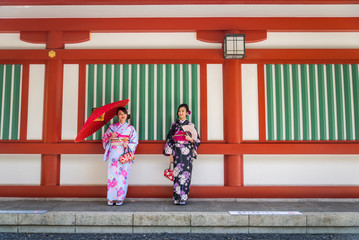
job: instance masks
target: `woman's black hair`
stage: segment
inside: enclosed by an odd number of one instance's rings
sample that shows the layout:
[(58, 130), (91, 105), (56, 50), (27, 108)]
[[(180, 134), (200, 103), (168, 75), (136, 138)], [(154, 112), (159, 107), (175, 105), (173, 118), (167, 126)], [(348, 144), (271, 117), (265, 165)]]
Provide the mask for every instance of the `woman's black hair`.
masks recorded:
[(126, 114), (127, 114), (127, 116), (126, 120), (129, 120), (130, 119), (130, 115), (125, 107), (119, 107), (117, 110), (117, 114), (118, 116), (118, 112), (121, 111)]
[(184, 103), (182, 104), (178, 107), (177, 113), (177, 117), (178, 115), (179, 110), (182, 106), (183, 107), (185, 108), (187, 113), (189, 112), (189, 108), (187, 104)]

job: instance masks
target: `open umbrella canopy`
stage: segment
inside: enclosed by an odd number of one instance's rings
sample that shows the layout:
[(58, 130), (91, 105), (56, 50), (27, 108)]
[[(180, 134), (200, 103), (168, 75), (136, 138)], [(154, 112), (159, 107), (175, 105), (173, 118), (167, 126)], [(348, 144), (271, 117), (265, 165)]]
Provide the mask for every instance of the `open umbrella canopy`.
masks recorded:
[(75, 140), (75, 142), (79, 142), (96, 132), (115, 116), (116, 116), (118, 107), (125, 107), (129, 101), (129, 99), (125, 99), (127, 100), (123, 100), (104, 105), (104, 106), (95, 109), (91, 114), (79, 132)]

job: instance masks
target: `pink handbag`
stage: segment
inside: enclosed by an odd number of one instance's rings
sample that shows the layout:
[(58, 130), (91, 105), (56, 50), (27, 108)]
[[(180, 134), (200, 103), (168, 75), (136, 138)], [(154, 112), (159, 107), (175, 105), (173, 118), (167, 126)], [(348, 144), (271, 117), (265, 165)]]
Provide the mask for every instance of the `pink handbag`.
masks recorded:
[(169, 165), (169, 168), (164, 170), (164, 176), (169, 179), (169, 180), (174, 181), (174, 177), (173, 170), (171, 167), (171, 162)]
[(119, 160), (121, 164), (127, 163), (133, 161), (135, 157), (134, 153), (133, 153), (129, 147), (127, 147), (124, 151), (124, 153), (120, 156)]

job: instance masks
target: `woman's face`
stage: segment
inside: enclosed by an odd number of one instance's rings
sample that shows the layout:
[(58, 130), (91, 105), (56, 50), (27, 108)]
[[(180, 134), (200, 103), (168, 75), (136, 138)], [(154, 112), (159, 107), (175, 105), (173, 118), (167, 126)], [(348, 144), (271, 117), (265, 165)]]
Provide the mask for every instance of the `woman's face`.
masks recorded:
[(127, 119), (127, 114), (125, 113), (121, 110), (119, 110), (118, 113), (118, 115), (117, 115), (119, 119), (120, 123), (124, 123)]
[(187, 112), (185, 107), (180, 107), (182, 108), (179, 108), (178, 112), (178, 116), (181, 120), (185, 120), (187, 115)]

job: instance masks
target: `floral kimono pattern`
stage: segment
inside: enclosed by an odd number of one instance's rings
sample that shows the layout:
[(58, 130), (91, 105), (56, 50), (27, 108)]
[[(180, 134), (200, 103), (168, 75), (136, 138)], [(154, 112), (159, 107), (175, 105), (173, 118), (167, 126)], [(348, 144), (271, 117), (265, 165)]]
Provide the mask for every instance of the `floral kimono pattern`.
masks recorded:
[(138, 143), (138, 136), (136, 131), (133, 126), (132, 126), (127, 123), (122, 124), (118, 123), (115, 124), (111, 124), (105, 133), (103, 137), (103, 144), (105, 151), (104, 157), (104, 161), (108, 161), (107, 198), (110, 201), (124, 201), (127, 193), (129, 176), (131, 166), (131, 162), (122, 164), (118, 161), (120, 156), (124, 153), (124, 149), (122, 145), (113, 145), (112, 147), (109, 138), (112, 134), (110, 128), (117, 134), (119, 138), (128, 138), (128, 146), (134, 154)]
[(172, 124), (168, 133), (165, 144), (163, 154), (167, 156), (173, 155), (174, 165), (174, 175), (173, 196), (173, 200), (182, 201), (186, 201), (188, 198), (190, 189), (192, 172), (193, 160), (197, 155), (196, 151), (200, 144), (200, 139), (198, 134), (198, 140), (194, 140), (193, 144), (190, 142), (177, 137), (181, 133), (183, 133), (182, 125), (195, 125), (187, 120), (183, 122), (178, 120)]

